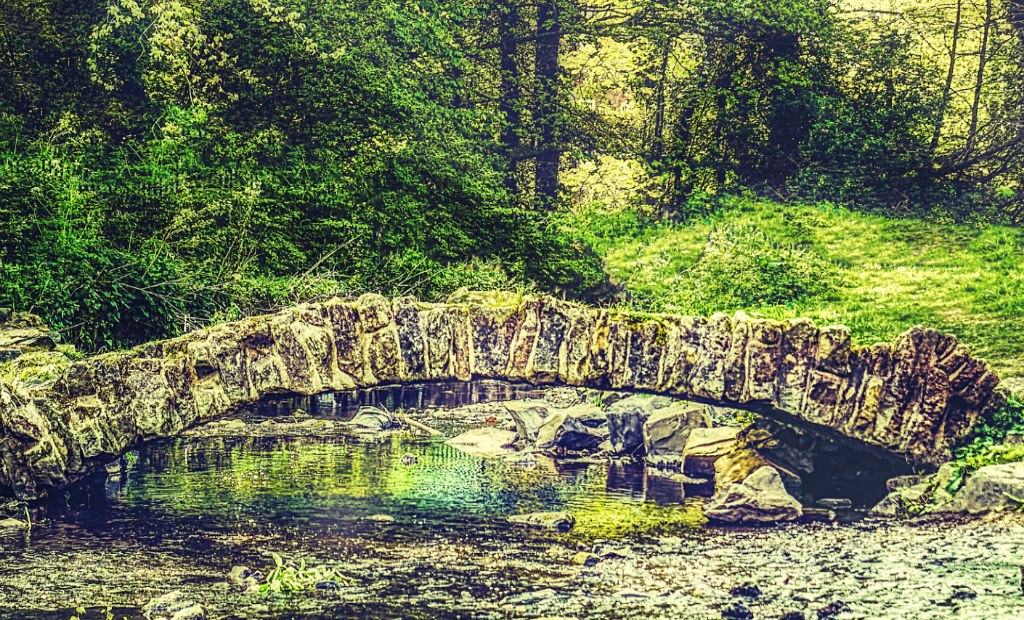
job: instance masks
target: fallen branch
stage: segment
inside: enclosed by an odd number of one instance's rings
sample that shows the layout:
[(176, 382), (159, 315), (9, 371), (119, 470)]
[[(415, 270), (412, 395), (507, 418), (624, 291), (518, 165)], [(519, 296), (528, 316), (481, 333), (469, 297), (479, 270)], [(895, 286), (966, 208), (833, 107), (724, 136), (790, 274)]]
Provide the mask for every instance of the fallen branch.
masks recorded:
[(436, 436), (444, 434), (436, 430), (414, 420), (403, 414), (394, 414), (402, 421), (409, 426), (426, 432), (431, 435)]

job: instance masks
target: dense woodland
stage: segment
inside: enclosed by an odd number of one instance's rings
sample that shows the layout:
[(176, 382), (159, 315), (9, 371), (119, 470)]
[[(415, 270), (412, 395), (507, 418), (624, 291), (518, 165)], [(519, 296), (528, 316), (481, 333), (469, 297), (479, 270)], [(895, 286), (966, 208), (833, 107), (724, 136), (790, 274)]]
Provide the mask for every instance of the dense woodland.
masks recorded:
[(303, 299), (373, 290), (436, 299), (463, 285), (482, 288), (530, 287), (602, 303), (614, 290), (587, 228), (595, 212), (613, 218), (627, 212), (631, 225), (697, 221), (734, 195), (790, 203), (838, 204), (853, 211), (936, 221), (1020, 225), (1024, 211), (1024, 0), (934, 0), (878, 2), (815, 0), (150, 0), (3, 0), (0, 11), (0, 305), (39, 312), (71, 341), (92, 350), (125, 345)]

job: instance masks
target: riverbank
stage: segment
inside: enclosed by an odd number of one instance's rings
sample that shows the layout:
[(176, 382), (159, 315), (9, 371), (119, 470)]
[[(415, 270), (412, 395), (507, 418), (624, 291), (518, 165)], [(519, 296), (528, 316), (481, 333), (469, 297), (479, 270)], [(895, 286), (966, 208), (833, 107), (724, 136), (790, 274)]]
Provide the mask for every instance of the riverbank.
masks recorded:
[[(365, 396), (331, 394), (264, 403), (180, 437), (146, 444), (108, 477), (67, 497), (66, 509), (35, 516), (32, 528), (0, 535), (0, 550), (6, 559), (0, 586), (0, 618), (68, 619), (79, 605), (87, 609), (84, 618), (102, 618), (107, 604), (118, 617), (140, 618), (143, 603), (175, 589), (204, 606), (208, 618), (429, 617), (743, 617), (744, 609), (756, 617), (915, 618), (1016, 618), (1021, 604), (1019, 549), (1024, 548), (1024, 523), (1019, 515), (958, 519), (816, 521), (756, 528), (709, 526), (699, 517), (703, 498), (687, 498), (679, 484), (644, 469), (613, 469), (608, 463), (476, 458), (444, 444), (444, 438), (399, 429), (383, 433), (343, 431), (338, 425), (360, 405), (375, 405), (402, 412), (449, 435), (497, 421), (504, 407), (495, 398), (546, 398), (549, 405), (569, 405), (572, 390), (536, 392), (525, 386), (515, 393), (477, 387), (449, 393), (400, 388)], [(232, 566), (245, 565), (266, 574), (274, 565), (272, 554), (333, 568), (343, 577), (338, 587), (312, 589), (285, 596), (246, 592), (227, 583)], [(566, 532), (509, 525), (509, 515), (554, 509), (573, 515), (577, 525)], [(596, 556), (577, 561), (580, 550)]]

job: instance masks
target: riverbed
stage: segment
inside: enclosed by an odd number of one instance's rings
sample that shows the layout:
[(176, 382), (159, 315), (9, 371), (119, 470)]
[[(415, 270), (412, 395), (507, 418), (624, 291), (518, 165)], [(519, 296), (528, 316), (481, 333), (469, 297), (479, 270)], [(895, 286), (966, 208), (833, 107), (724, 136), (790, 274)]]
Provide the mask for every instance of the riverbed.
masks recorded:
[[(142, 604), (175, 589), (205, 607), (207, 618), (500, 618), (513, 617), (798, 618), (1024, 618), (1020, 568), (1024, 555), (1024, 522), (1014, 518), (893, 522), (856, 517), (843, 522), (815, 521), (760, 528), (711, 527), (701, 517), (702, 498), (686, 497), (679, 483), (640, 464), (562, 461), (545, 457), (482, 460), (445, 445), (444, 438), (471, 427), (507, 424), (500, 401), (516, 397), (571, 401), (576, 394), (500, 384), (478, 383), (442, 387), (394, 388), (266, 402), (182, 437), (153, 442), (132, 453), (121, 469), (72, 492), (35, 516), (32, 529), (0, 532), (0, 618), (71, 618), (142, 617)], [(273, 554), (337, 571), (339, 585), (288, 595), (245, 592), (226, 583), (227, 572), (239, 564), (267, 573), (274, 565)], [(439, 438), (406, 430), (383, 433), (357, 433), (343, 423), (364, 403), (398, 409), (445, 434)], [(537, 511), (566, 511), (577, 521), (568, 533), (509, 524), (507, 516)], [(586, 565), (573, 563), (580, 551), (595, 554)]]

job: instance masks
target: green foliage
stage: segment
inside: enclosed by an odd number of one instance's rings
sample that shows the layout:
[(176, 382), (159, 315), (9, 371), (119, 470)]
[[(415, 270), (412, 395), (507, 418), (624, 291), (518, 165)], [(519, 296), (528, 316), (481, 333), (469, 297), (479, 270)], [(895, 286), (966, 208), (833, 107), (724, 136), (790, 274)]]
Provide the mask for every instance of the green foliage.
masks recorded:
[(1007, 446), (997, 445), (972, 444), (958, 451), (957, 458), (953, 463), (953, 473), (946, 488), (949, 493), (955, 493), (967, 480), (973, 473), (984, 466), (1024, 461), (1024, 444), (1015, 444)]
[(972, 473), (983, 466), (1024, 460), (1024, 444), (1015, 444), (1008, 446), (1000, 445), (1008, 433), (1024, 432), (1024, 401), (1011, 395), (1004, 406), (997, 410), (986, 414), (976, 422), (968, 442), (957, 449), (954, 464), (954, 475), (947, 488), (951, 493), (955, 492)]
[(351, 296), (368, 290), (436, 299), (460, 287), (522, 289), (537, 285), (575, 296), (605, 280), (598, 257), (545, 219), (513, 209), (504, 184), (504, 163), (494, 155), (494, 109), (459, 104), (466, 85), (450, 73), (466, 63), (457, 41), (470, 14), (465, 7), (389, 0), (353, 4), (334, 0), (314, 6), (285, 0), (262, 2), (227, 0), (140, 3), (130, 0), (113, 0), (46, 16), (48, 28), (73, 30), (34, 41), (69, 68), (56, 78), (73, 89), (66, 93), (53, 83), (44, 86), (68, 99), (35, 99), (41, 118), (25, 103), (47, 78), (49, 67), (28, 66), (0, 91), (0, 219), (0, 305), (36, 310), (69, 341), (91, 350), (129, 345), (224, 319), (336, 294)]
[(307, 566), (305, 559), (301, 559), (297, 564), (293, 561), (285, 561), (280, 554), (272, 553), (275, 565), (259, 588), (260, 593), (265, 594), (271, 593), (288, 595), (310, 589), (316, 584), (327, 581), (342, 583), (349, 581), (334, 569), (330, 568), (325, 565)]

